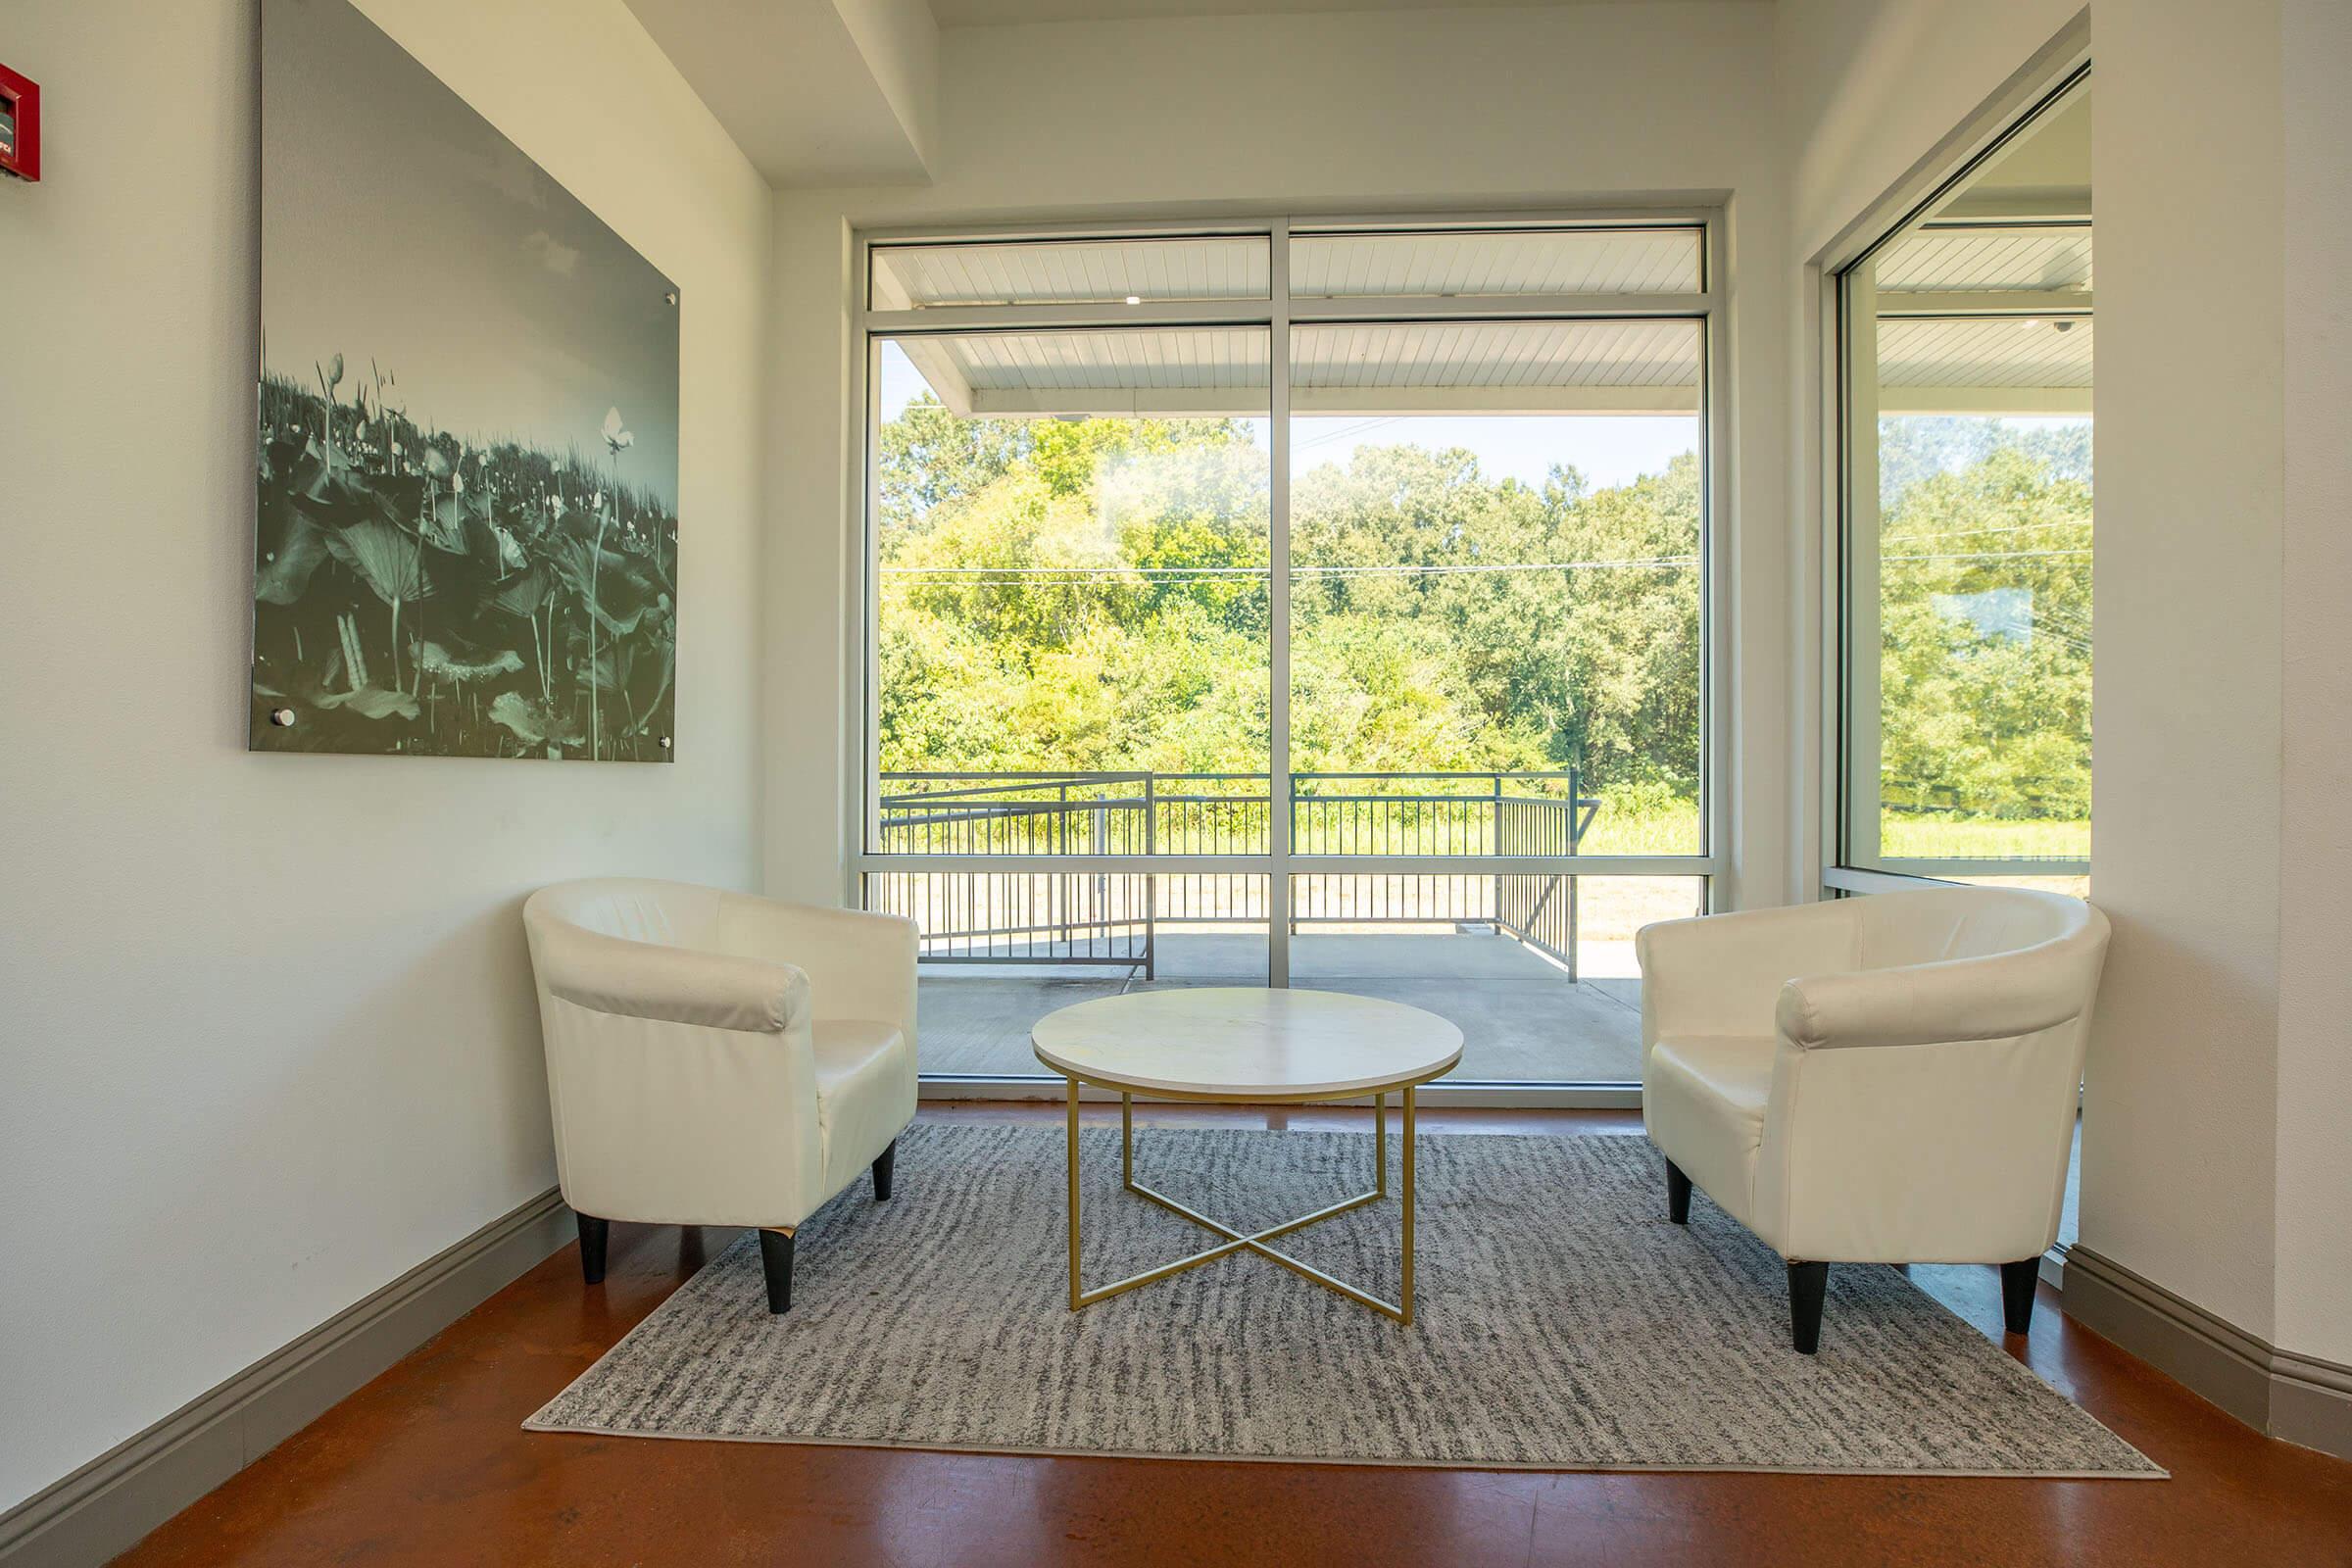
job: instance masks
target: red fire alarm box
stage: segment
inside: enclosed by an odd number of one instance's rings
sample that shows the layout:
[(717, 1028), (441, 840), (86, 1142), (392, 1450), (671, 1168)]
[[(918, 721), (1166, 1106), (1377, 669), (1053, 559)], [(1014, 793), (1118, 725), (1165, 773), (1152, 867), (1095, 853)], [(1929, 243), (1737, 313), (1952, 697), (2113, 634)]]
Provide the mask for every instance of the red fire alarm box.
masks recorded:
[(39, 122), (39, 88), (37, 83), (0, 65), (0, 172), (30, 181), (39, 179), (40, 127)]

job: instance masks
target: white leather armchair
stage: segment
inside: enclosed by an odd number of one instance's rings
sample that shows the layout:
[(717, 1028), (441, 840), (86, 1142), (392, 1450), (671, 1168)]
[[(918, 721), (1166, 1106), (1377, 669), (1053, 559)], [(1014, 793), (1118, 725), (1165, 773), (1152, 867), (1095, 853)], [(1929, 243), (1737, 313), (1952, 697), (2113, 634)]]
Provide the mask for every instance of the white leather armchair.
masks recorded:
[(2057, 1234), (2089, 1019), (2110, 930), (2104, 915), (2079, 899), (2016, 889), (1946, 887), (1648, 925), (1636, 940), (1643, 981), (1642, 1074), (1644, 1126), (1666, 1158), (1670, 1218), (1686, 1224), (1692, 1184), (1788, 1259), (1794, 1348), (1816, 1351), (1830, 1263), (1981, 1262), (2001, 1264), (2008, 1329), (2029, 1332), (2038, 1261)]
[(680, 883), (607, 878), (562, 884), (535, 893), (523, 906), (543, 1023), (560, 1184), (577, 1218), (585, 1280), (602, 1281), (610, 1220), (759, 1228), (771, 1313), (790, 1308), (794, 1233), (813, 1211), (870, 1167), (877, 1200), (890, 1199), (896, 1139), (911, 1119), (916, 1102), (915, 925), (902, 917), (790, 904)]

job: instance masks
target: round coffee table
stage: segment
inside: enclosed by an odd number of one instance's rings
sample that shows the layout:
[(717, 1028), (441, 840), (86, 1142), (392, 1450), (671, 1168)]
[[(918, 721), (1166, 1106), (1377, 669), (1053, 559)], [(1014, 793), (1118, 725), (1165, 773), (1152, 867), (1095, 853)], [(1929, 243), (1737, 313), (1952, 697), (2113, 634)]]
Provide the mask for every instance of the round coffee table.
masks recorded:
[[(1031, 1031), (1035, 1055), (1068, 1082), (1067, 1136), (1070, 1308), (1074, 1310), (1229, 1255), (1251, 1252), (1404, 1324), (1413, 1318), (1415, 1089), (1452, 1070), (1463, 1051), (1461, 1031), (1446, 1019), (1402, 1004), (1309, 989), (1176, 988), (1105, 998), (1060, 1009), (1040, 1020)], [(1135, 1097), (1232, 1103), (1302, 1103), (1373, 1097), (1375, 1107), (1375, 1179), (1371, 1190), (1273, 1227), (1244, 1234), (1134, 1180), (1132, 1103)], [(1200, 1252), (1091, 1291), (1082, 1285), (1080, 1239), (1079, 1092), (1082, 1084), (1116, 1091), (1121, 1099), (1122, 1178), (1125, 1189), (1225, 1239)], [(1402, 1095), (1403, 1140), (1399, 1192), (1402, 1221), (1401, 1291), (1393, 1303), (1277, 1250), (1271, 1241), (1388, 1197), (1387, 1102), (1391, 1093)]]

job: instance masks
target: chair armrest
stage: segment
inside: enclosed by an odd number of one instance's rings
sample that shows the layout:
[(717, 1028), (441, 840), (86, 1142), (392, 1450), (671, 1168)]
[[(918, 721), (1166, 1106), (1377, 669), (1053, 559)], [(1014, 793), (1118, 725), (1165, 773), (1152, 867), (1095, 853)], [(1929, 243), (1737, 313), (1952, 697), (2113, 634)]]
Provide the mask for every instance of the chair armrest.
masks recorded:
[(552, 996), (600, 1012), (720, 1029), (779, 1033), (809, 1013), (809, 981), (800, 969), (786, 963), (620, 939), (564, 924), (550, 923), (533, 930), (533, 950), (541, 983)]
[(2020, 952), (1866, 971), (1817, 974), (1791, 979), (1779, 991), (1776, 1029), (1791, 1045), (1807, 1051), (2008, 1039), (2061, 1026), (2080, 1016), (2089, 1006), (2096, 986), (2101, 946), (2067, 939)]
[(913, 1037), (918, 929), (913, 920), (896, 915), (729, 894), (721, 903), (722, 945), (731, 952), (788, 963), (806, 974), (816, 1018), (858, 1018), (892, 1023)]
[(1635, 946), (1642, 975), (1645, 1047), (1664, 1035), (1716, 1036), (1769, 1036), (1774, 1031), (1774, 1006), (1785, 983), (1797, 976), (1849, 967), (1855, 960), (1855, 917), (1844, 900), (1655, 923), (1640, 929)]

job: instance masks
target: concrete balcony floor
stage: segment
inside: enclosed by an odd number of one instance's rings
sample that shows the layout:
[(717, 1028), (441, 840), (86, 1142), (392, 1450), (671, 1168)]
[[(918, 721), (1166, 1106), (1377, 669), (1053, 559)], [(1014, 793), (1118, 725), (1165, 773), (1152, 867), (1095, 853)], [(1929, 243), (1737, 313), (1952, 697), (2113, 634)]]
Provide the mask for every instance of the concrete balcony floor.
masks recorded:
[[(1445, 1016), (1462, 1029), (1467, 1047), (1453, 1081), (1525, 1082), (1625, 1082), (1639, 1079), (1640, 985), (1629, 941), (1581, 944), (1578, 980), (1544, 955), (1483, 926), (1303, 932), (1291, 940), (1293, 984), (1406, 1003)], [(1266, 983), (1266, 937), (1260, 932), (1161, 932), (1153, 980), (1143, 980), (1141, 968), (1037, 964), (1005, 965), (924, 964), (919, 979), (920, 1066), (924, 1073), (1010, 1077), (1042, 1075), (1027, 1035), (1035, 1020), (1057, 1008), (1125, 991)]]

